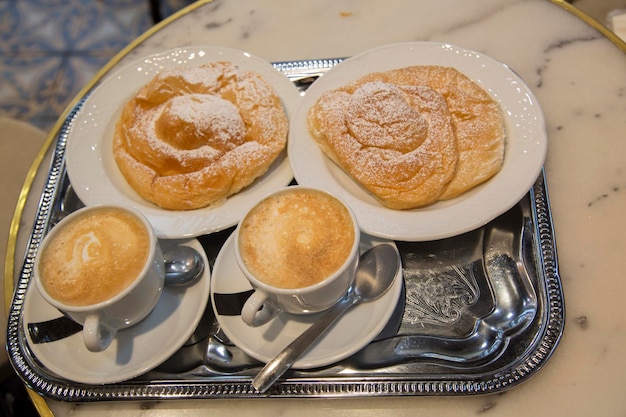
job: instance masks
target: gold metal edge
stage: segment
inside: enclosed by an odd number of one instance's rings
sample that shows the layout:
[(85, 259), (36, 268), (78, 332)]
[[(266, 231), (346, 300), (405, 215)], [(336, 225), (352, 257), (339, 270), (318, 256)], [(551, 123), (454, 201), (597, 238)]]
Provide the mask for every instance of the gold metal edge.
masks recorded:
[(551, 0), (551, 2), (559, 6), (573, 14), (600, 32), (626, 54), (626, 41), (616, 34), (605, 25), (575, 6), (564, 0)]
[[(68, 115), (75, 106), (111, 69), (140, 44), (164, 27), (180, 18), (213, 1), (214, 0), (199, 0), (173, 14), (150, 28), (127, 45), (102, 67), (96, 74), (78, 93), (66, 108), (58, 119), (35, 158), (29, 169), (18, 198), (10, 226), (4, 268), (5, 314), (9, 314), (14, 292), (15, 255), (19, 228), (26, 202), (34, 181), (46, 154), (56, 138)], [(43, 396), (30, 388), (26, 387), (29, 396), (40, 416), (45, 417), (55, 417)]]
[[(57, 135), (70, 111), (94, 85), (98, 82), (123, 58), (140, 44), (162, 28), (172, 22), (204, 5), (212, 2), (214, 0), (200, 0), (175, 13), (152, 27), (130, 43), (111, 59), (74, 98), (72, 102), (68, 105), (54, 126), (35, 159), (29, 170), (18, 199), (10, 227), (4, 268), (5, 276), (4, 284), (5, 296), (5, 311), (8, 315), (13, 297), (14, 283), (14, 260), (19, 226), (27, 198), (32, 186), (34, 179), (47, 152)], [(626, 42), (604, 25), (574, 6), (563, 0), (552, 0), (550, 1), (575, 15), (600, 32), (622, 50), (626, 53)], [(32, 389), (27, 387), (27, 392), (40, 416), (45, 417), (54, 417), (53, 413), (43, 397)]]

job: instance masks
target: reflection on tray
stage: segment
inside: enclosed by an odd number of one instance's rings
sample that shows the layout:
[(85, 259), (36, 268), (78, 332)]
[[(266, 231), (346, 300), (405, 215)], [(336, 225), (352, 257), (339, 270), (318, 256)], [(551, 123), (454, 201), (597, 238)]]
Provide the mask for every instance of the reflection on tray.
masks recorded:
[[(360, 367), (380, 367), (409, 362), (426, 362), (455, 367), (484, 367), (504, 354), (510, 340), (528, 328), (536, 316), (538, 304), (533, 285), (522, 261), (523, 237), (529, 218), (522, 215), (522, 207), (528, 207), (528, 202), (525, 198), (521, 203), (480, 230), (460, 237), (460, 241), (473, 240), (474, 248), (451, 244), (439, 252), (417, 252), (420, 259), (429, 258), (429, 262), (407, 260), (405, 264), (405, 277), (407, 289), (406, 306), (403, 322), (397, 337), (371, 344), (354, 357), (354, 362)], [(451, 252), (456, 253), (457, 249), (466, 250), (470, 258), (463, 264), (464, 256), (447, 257)], [(483, 283), (489, 285), (491, 292), (480, 291)], [(468, 335), (464, 328), (463, 321), (472, 326)], [(414, 258), (416, 251), (404, 252), (406, 257)], [(478, 241), (472, 235), (485, 236)]]

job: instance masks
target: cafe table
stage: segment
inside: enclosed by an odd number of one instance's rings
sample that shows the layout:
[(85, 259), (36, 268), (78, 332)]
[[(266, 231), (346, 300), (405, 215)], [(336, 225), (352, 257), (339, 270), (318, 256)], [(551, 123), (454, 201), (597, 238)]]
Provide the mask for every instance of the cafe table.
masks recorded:
[(125, 399), (100, 397), (93, 401), (69, 401), (29, 391), (40, 413), (45, 416), (198, 416), (212, 415), (265, 416), (289, 415), (312, 416), (414, 416), (418, 415), (561, 416), (623, 416), (626, 412), (626, 316), (623, 308), (626, 289), (623, 258), (626, 248), (626, 44), (602, 26), (564, 1), (530, 0), (498, 0), (474, 2), (455, 0), (331, 0), (308, 1), (266, 0), (218, 0), (196, 2), (145, 33), (116, 56), (76, 98), (57, 123), (29, 173), (12, 225), (6, 269), (17, 284), (29, 239), (48, 173), (50, 160), (62, 126), (76, 104), (100, 82), (131, 62), (169, 49), (205, 45), (243, 50), (272, 63), (313, 61), (333, 64), (376, 47), (405, 42), (433, 42), (472, 50), (505, 64), (526, 83), (544, 114), (548, 146), (544, 169), (556, 250), (551, 272), (561, 280), (564, 303), (559, 306), (563, 322), (544, 362), (520, 382), (499, 390), (449, 392), (433, 386), (433, 390), (361, 393), (357, 395), (262, 396), (203, 398), (134, 398), (130, 391)]

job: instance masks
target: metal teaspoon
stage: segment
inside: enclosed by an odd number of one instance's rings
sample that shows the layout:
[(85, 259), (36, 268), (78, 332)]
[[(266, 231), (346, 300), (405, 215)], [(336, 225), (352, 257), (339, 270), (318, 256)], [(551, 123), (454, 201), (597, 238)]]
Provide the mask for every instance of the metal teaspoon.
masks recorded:
[(165, 285), (171, 287), (187, 285), (198, 280), (204, 271), (204, 262), (199, 253), (194, 249), (190, 247), (180, 245), (164, 251), (165, 281)]
[(353, 306), (360, 303), (369, 302), (379, 298), (391, 287), (397, 273), (400, 262), (399, 252), (392, 244), (381, 244), (370, 249), (362, 254), (356, 272), (354, 282), (344, 297), (340, 300), (317, 321), (313, 324), (273, 359), (265, 365), (252, 381), (252, 385), (259, 393), (263, 393), (273, 385), (295, 362), (303, 354), (323, 335), (340, 316)]

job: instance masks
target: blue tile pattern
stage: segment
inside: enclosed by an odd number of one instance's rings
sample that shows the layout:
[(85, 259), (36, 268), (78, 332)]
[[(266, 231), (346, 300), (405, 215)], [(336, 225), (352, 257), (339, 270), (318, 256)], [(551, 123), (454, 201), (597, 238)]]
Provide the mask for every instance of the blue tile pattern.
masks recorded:
[[(25, 121), (45, 130), (49, 130), (66, 107), (74, 97), (104, 64), (136, 37), (152, 26), (149, 0), (0, 0), (0, 115)], [(167, 16), (190, 2), (179, 0), (161, 0), (161, 16)]]

